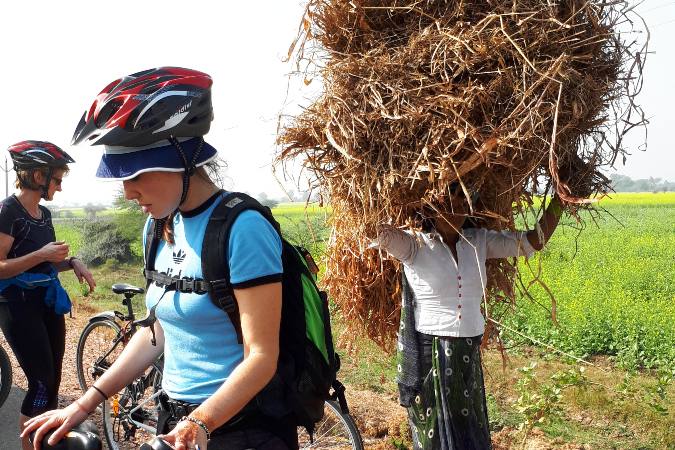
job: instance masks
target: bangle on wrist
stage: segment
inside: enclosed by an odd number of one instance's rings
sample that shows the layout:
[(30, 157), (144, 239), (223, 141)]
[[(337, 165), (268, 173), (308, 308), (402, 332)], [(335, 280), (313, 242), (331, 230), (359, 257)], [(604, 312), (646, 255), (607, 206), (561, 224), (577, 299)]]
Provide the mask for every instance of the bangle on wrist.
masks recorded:
[(98, 392), (104, 399), (104, 401), (109, 399), (109, 396), (108, 396), (99, 388), (94, 385), (92, 385), (91, 388), (92, 388)]
[(206, 434), (207, 440), (209, 440), (211, 435), (210, 431), (204, 422), (194, 417), (190, 416), (183, 416), (179, 421), (179, 422), (184, 421), (188, 421), (193, 423), (197, 425), (201, 428), (203, 429)]

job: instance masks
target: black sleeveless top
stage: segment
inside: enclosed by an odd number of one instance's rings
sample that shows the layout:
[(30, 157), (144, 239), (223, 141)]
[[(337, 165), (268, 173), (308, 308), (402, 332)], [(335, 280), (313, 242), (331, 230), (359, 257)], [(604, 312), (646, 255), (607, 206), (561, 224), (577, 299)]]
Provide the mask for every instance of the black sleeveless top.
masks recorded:
[[(42, 215), (41, 219), (33, 218), (13, 194), (0, 202), (0, 232), (12, 236), (14, 241), (7, 255), (7, 259), (20, 257), (31, 253), (56, 240), (50, 212), (46, 207), (39, 205)], [(23, 297), (22, 289), (11, 285), (0, 294), (0, 300), (14, 300)], [(43, 262), (25, 271), (27, 272), (36, 273), (50, 273), (53, 267), (51, 263)], [(39, 296), (44, 295), (44, 287), (32, 290)]]

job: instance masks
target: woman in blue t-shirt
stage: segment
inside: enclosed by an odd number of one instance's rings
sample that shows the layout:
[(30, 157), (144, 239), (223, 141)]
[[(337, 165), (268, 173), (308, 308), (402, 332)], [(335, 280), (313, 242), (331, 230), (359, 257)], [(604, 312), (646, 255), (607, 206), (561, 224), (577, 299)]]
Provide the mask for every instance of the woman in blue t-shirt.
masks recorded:
[[(84, 395), (63, 410), (50, 411), (30, 421), (24, 434), (39, 428), (36, 442), (48, 429), (60, 427), (49, 441), (56, 441), (94, 410), (99, 403), (122, 388), (164, 352), (163, 388), (167, 396), (163, 402), (157, 431), (176, 449), (272, 449), (293, 449), (298, 448), (296, 426), (289, 416), (278, 418), (263, 417), (258, 410), (242, 413), (242, 409), (269, 383), (277, 369), (282, 290), (281, 238), (270, 223), (258, 212), (246, 211), (237, 217), (231, 229), (227, 257), (231, 281), (238, 308), (243, 344), (239, 344), (234, 326), (225, 312), (214, 305), (207, 294), (171, 291), (153, 283), (147, 291), (146, 306), (155, 311), (154, 335), (156, 346), (152, 344), (153, 330), (144, 328), (134, 335), (121, 355)], [(213, 209), (222, 199), (223, 193), (210, 179), (206, 169), (218, 154), (202, 137), (209, 129), (213, 114), (211, 103), (211, 79), (207, 74), (187, 69), (164, 67), (134, 74), (115, 81), (101, 92), (76, 129), (73, 142), (104, 146), (104, 152), (97, 174), (98, 178), (123, 180), (125, 198), (136, 201), (153, 219), (165, 219), (155, 260), (155, 270), (173, 277), (203, 279), (200, 254), (206, 225)], [(173, 417), (171, 411), (186, 411), (185, 417)]]

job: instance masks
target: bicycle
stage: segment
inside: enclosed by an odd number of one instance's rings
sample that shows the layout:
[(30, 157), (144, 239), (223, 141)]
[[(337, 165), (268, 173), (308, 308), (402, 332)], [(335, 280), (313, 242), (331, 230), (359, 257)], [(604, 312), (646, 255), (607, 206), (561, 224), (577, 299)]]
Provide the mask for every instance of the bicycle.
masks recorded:
[[(127, 314), (117, 311), (106, 311), (93, 316), (82, 332), (78, 344), (76, 362), (80, 387), (85, 390), (110, 367), (121, 352), (124, 346), (139, 327), (147, 325), (144, 320), (136, 321), (132, 301), (135, 295), (143, 293), (144, 289), (126, 284), (116, 284), (111, 287), (114, 293), (123, 295), (122, 305), (127, 307)], [(138, 442), (148, 441), (155, 435), (159, 405), (158, 398), (163, 392), (161, 388), (162, 364), (162, 356), (145, 373), (103, 404), (102, 408), (104, 437), (110, 449), (120, 449), (123, 442), (130, 441), (136, 444), (137, 449)], [(342, 449), (363, 450), (363, 441), (352, 417), (335, 400), (328, 400), (325, 405), (323, 419), (317, 424), (312, 440), (303, 428), (298, 428), (300, 448), (310, 450), (329, 449)]]
[[(119, 311), (104, 311), (92, 317), (81, 333), (77, 347), (76, 362), (78, 381), (83, 391), (87, 390), (112, 364), (122, 352), (123, 348), (139, 327), (147, 325), (146, 319), (136, 320), (133, 308), (133, 297), (144, 292), (144, 289), (126, 284), (116, 284), (111, 287), (114, 293), (123, 295), (122, 305), (127, 307), (126, 314)], [(145, 373), (136, 379), (121, 391), (112, 395), (108, 401), (103, 402), (101, 409), (104, 437), (109, 448), (114, 450), (122, 448), (119, 443), (139, 440), (146, 441), (155, 435), (159, 406), (158, 398), (161, 393), (162, 358), (160, 357)]]
[(11, 361), (7, 353), (1, 345), (0, 348), (0, 407), (2, 407), (9, 396), (12, 385), (13, 378)]

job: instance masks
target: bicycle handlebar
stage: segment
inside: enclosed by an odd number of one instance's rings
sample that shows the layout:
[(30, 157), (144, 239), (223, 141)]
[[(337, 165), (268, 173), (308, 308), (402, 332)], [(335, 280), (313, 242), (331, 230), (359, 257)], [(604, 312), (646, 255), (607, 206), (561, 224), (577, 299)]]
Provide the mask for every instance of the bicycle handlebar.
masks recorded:
[(151, 441), (142, 444), (139, 450), (172, 450), (172, 447), (168, 445), (165, 441), (158, 437), (154, 437)]
[[(48, 440), (55, 430), (51, 430), (44, 436), (41, 447), (42, 450), (102, 450), (102, 442), (98, 434), (96, 425), (92, 422), (87, 420), (76, 426), (70, 431), (58, 442), (54, 445), (48, 444)], [(144, 443), (140, 446), (139, 450), (173, 450), (162, 438), (154, 437), (151, 441)], [(30, 443), (34, 444), (35, 430), (29, 436)]]
[[(54, 429), (48, 432), (44, 437), (42, 442), (41, 449), (46, 450), (102, 450), (102, 443), (97, 431), (96, 425), (90, 421), (86, 421), (76, 426), (63, 437), (60, 441), (53, 445), (48, 444), (48, 440), (56, 430)], [(34, 443), (35, 431), (33, 431), (29, 437), (31, 444)]]

